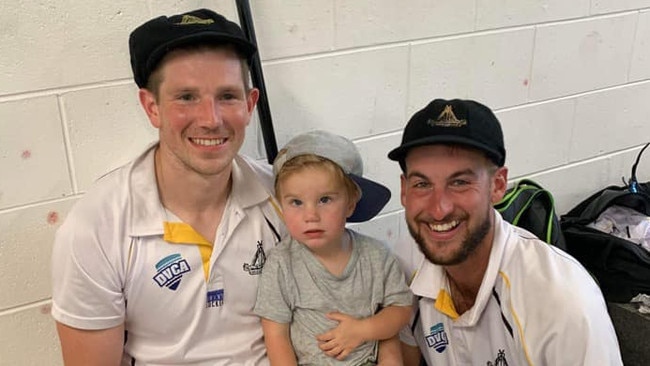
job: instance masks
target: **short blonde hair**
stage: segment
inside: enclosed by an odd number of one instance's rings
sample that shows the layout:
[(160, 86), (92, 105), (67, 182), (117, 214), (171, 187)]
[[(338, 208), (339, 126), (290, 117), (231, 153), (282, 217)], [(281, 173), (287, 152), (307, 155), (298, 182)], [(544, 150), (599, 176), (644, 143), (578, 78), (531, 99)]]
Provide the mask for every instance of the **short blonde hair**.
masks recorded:
[(357, 184), (335, 163), (328, 159), (312, 154), (303, 154), (295, 157), (287, 161), (276, 175), (275, 180), (275, 192), (276, 198), (281, 199), (281, 192), (280, 185), (285, 179), (291, 175), (302, 171), (308, 168), (320, 168), (330, 173), (336, 181), (340, 182), (344, 187), (349, 197), (356, 203), (361, 197), (361, 191)]

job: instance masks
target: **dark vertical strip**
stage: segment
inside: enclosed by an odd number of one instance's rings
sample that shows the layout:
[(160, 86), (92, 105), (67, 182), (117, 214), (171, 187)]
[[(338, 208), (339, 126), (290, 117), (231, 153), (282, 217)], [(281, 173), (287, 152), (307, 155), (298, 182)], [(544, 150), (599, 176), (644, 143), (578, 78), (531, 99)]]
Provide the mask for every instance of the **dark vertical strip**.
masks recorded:
[(264, 217), (265, 219), (267, 224), (275, 236), (277, 240), (277, 242), (276, 243), (281, 241), (281, 239), (282, 239), (277, 230), (273, 225), (269, 219), (265, 216)]
[[(276, 156), (278, 151), (267, 94), (264, 80), (258, 48), (258, 53), (251, 59), (251, 77), (254, 86), (260, 90), (260, 94), (257, 106), (266, 152), (268, 162), (272, 163)], [(241, 27), (250, 42), (257, 46), (256, 38), (249, 1), (247, 0), (236, 0), (237, 8)]]
[[(417, 338), (419, 336), (415, 334), (415, 331), (418, 323), (420, 319), (420, 301), (422, 298), (421, 296), (417, 296), (417, 302), (418, 304), (415, 316), (414, 317), (413, 323), (411, 325), (411, 332), (413, 336)], [(423, 350), (420, 350), (420, 361), (419, 366), (428, 366), (423, 355)], [(416, 339), (416, 344), (417, 344), (417, 340)]]
[(501, 302), (495, 288), (493, 288), (492, 293), (499, 307), (502, 320), (510, 335), (514, 338), (513, 330), (512, 327), (504, 316), (502, 307), (501, 306)]
[(411, 326), (411, 331), (415, 336), (415, 329), (419, 320), (420, 316), (420, 312), (419, 303), (415, 314), (413, 322)]

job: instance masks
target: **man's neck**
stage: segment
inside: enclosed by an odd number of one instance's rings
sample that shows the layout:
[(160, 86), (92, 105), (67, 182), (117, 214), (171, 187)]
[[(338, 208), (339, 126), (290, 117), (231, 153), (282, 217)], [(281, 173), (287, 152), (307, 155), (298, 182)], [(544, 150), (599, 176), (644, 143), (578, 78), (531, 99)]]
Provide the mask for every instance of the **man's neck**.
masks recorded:
[(231, 177), (232, 167), (220, 174), (207, 177), (185, 168), (180, 168), (163, 157), (159, 147), (155, 154), (155, 162), (156, 180), (161, 201), (164, 207), (193, 228), (208, 240), (213, 241), (231, 190)]
[(475, 302), (486, 271), (488, 266), (494, 234), (493, 231), (486, 236), (484, 240), (468, 258), (462, 263), (452, 266), (446, 266), (445, 270), (447, 274), (452, 298), (457, 313), (461, 315), (472, 307)]

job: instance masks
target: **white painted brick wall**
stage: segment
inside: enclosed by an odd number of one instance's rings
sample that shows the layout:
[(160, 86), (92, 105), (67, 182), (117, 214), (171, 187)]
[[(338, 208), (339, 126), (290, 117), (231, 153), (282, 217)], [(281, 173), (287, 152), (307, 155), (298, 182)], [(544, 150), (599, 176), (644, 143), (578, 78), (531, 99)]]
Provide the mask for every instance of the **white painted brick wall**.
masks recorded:
[(386, 132), (398, 127), (404, 117), (403, 106), (406, 100), (407, 68), (408, 48), (403, 46), (313, 58), (306, 60), (285, 61), (266, 65), (264, 71), (279, 145), (283, 144), (295, 134), (317, 128), (332, 129), (343, 135), (354, 138)]
[(623, 148), (642, 144), (650, 140), (650, 102), (650, 82), (646, 82), (605, 90), (582, 96), (577, 98), (575, 121), (569, 158), (572, 161), (578, 161), (598, 155), (606, 154)]
[[(406, 234), (399, 197), (399, 167), (385, 157), (388, 151), (399, 143), (405, 120), (434, 97), (478, 99), (492, 107), (503, 122), (511, 178), (532, 177), (555, 193), (558, 212), (565, 212), (593, 191), (627, 178), (637, 153), (650, 136), (650, 0), (469, 0), (447, 1), (417, 0), (252, 0), (252, 7), (278, 145), (297, 133), (318, 128), (338, 132), (355, 140), (364, 158), (367, 175), (388, 185), (394, 196), (379, 217), (355, 227), (392, 245)], [(79, 2), (70, 0), (20, 1), (0, 3), (0, 244), (0, 294), (0, 365), (61, 365), (59, 351), (50, 311), (49, 259), (54, 232), (73, 204), (98, 176), (130, 159), (156, 137), (138, 103), (129, 65), (127, 39), (131, 29), (150, 17), (208, 6), (236, 20), (237, 13), (234, 0), (204, 0)], [(243, 149), (247, 154), (264, 159), (264, 147), (255, 117)], [(650, 180), (650, 155), (640, 163), (639, 179)]]
[(574, 0), (570, 1), (560, 0), (477, 0), (477, 29), (484, 29), (531, 24), (575, 18), (582, 17), (589, 15), (590, 0)]
[(469, 32), (474, 29), (474, 19), (475, 15), (474, 0), (439, 1), (425, 0), (409, 0), (408, 3), (391, 0), (362, 1), (354, 0), (335, 0), (336, 39), (335, 43), (337, 49), (415, 40), (429, 38), (437, 36)]
[(635, 28), (640, 14), (636, 12), (568, 22), (560, 24), (555, 23), (538, 26), (536, 35), (530, 95), (532, 100), (547, 99), (626, 83), (627, 79), (635, 33)]
[(650, 7), (650, 0), (592, 0), (592, 14), (598, 14), (609, 13), (619, 11), (638, 9)]
[[(465, 36), (448, 38), (425, 43), (417, 43), (412, 46), (410, 58), (409, 111), (409, 115), (420, 109), (436, 96), (444, 96), (474, 99), (482, 102), (494, 109), (526, 102), (533, 52), (534, 29), (530, 28), (508, 30), (483, 34), (470, 34)], [(403, 121), (396, 121), (395, 128), (401, 127)]]
[(634, 45), (629, 78), (630, 81), (647, 79), (650, 78), (650, 11), (640, 12), (637, 26)]
[(575, 99), (561, 99), (534, 105), (526, 105), (503, 111), (496, 114), (502, 123), (506, 145), (506, 159), (509, 170), (509, 178), (512, 179), (536, 172), (564, 165), (568, 162), (569, 151), (574, 121)]
[(107, 172), (127, 162), (143, 150), (143, 145), (157, 140), (157, 131), (150, 124), (139, 102), (137, 88), (133, 82), (126, 85), (108, 86), (65, 93), (61, 97), (65, 113), (65, 127), (68, 132), (70, 144), (69, 148), (75, 180), (78, 191), (85, 191), (98, 178)]
[(0, 103), (0, 170), (2, 177), (0, 181), (0, 209), (32, 203), (44, 200), (58, 198), (71, 193), (71, 184), (67, 168), (67, 163), (64, 140), (61, 125), (61, 118), (56, 96), (30, 98)]

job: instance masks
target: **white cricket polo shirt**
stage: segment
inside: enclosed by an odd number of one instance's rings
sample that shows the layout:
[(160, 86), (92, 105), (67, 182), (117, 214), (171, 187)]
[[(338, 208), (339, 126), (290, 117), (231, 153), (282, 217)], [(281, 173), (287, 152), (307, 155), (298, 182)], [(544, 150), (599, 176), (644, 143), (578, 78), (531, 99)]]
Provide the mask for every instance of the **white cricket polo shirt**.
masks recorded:
[(269, 168), (237, 156), (234, 162), (232, 193), (217, 233), (214, 246), (163, 208), (159, 200), (153, 161), (155, 145), (133, 162), (106, 175), (77, 203), (57, 233), (53, 254), (53, 317), (60, 322), (80, 329), (104, 329), (126, 323), (125, 365), (156, 365), (160, 364), (195, 365), (268, 365), (259, 318), (253, 314), (257, 290), (257, 281), (268, 252), (287, 232), (270, 200), (272, 177)]
[(411, 285), (414, 295), (419, 298), (419, 308), (412, 334), (401, 333), (402, 341), (412, 345), (416, 342), (429, 365), (484, 365), (497, 366), (530, 365), (565, 366), (586, 365), (622, 365), (617, 339), (601, 293), (591, 277), (578, 262), (567, 254), (537, 239), (529, 232), (509, 224), (495, 211), (495, 236), (489, 264), (473, 307), (460, 316), (456, 313), (451, 298), (447, 278), (442, 268), (422, 259)]

